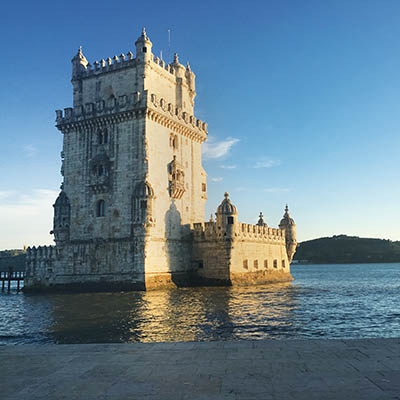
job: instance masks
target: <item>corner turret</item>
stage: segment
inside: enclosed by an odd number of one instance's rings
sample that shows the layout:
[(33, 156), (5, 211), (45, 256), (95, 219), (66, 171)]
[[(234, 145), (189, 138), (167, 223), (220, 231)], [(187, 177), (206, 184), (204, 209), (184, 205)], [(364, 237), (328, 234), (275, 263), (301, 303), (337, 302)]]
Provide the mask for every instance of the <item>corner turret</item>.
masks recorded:
[(194, 99), (196, 95), (195, 86), (195, 75), (192, 71), (188, 62), (187, 64), (185, 74), (186, 79), (186, 83), (188, 87), (189, 91), (190, 98), (192, 106), (194, 105)]
[(230, 236), (234, 233), (237, 222), (237, 218), (238, 212), (236, 206), (232, 204), (229, 198), (229, 193), (225, 191), (224, 199), (218, 207), (216, 214), (216, 221), (217, 229), (220, 229), (226, 236)]
[(80, 46), (78, 51), (76, 55), (71, 59), (72, 65), (72, 80), (71, 80), (73, 87), (73, 101), (74, 107), (82, 105), (82, 77), (85, 72), (90, 68), (90, 65), (82, 51), (82, 46)]
[(262, 212), (260, 212), (259, 217), (259, 221), (258, 219), (257, 225), (260, 226), (267, 227), (267, 225), (264, 221), (264, 217)]
[(65, 192), (61, 191), (53, 206), (54, 210), (53, 229), (49, 234), (54, 234), (54, 240), (58, 246), (60, 246), (65, 242), (69, 240), (70, 230), (70, 220), (71, 208), (69, 199)]
[(279, 228), (285, 231), (286, 250), (289, 262), (291, 262), (295, 253), (297, 247), (296, 234), (296, 225), (294, 221), (290, 216), (288, 207), (286, 204), (285, 212), (281, 221), (280, 220)]
[(136, 60), (139, 62), (143, 62), (145, 63), (152, 59), (152, 43), (148, 37), (145, 28), (143, 28), (142, 31), (141, 36), (137, 39), (135, 43), (136, 49)]
[(174, 58), (172, 64), (171, 64), (175, 70), (175, 73), (178, 78), (182, 78), (185, 77), (186, 73), (186, 68), (179, 62), (179, 58), (177, 53), (174, 53)]
[(80, 46), (78, 51), (76, 55), (72, 58), (71, 63), (72, 61), (72, 79), (78, 78), (82, 72), (84, 72), (88, 69), (89, 65), (89, 63), (84, 55), (82, 51), (82, 46)]

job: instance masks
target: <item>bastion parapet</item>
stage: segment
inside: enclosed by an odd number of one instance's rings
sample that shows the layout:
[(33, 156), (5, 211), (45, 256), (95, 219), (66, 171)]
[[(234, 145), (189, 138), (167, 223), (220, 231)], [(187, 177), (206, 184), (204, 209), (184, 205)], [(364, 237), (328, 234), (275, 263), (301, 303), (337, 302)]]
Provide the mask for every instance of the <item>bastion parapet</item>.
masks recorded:
[(245, 223), (238, 223), (237, 228), (234, 232), (230, 231), (225, 231), (218, 227), (216, 222), (205, 222), (201, 223), (194, 223), (193, 226), (194, 240), (214, 240), (220, 238), (229, 238), (237, 240), (245, 240), (250, 239), (257, 240), (261, 242), (274, 242), (279, 241), (285, 244), (285, 233), (282, 229), (256, 225)]

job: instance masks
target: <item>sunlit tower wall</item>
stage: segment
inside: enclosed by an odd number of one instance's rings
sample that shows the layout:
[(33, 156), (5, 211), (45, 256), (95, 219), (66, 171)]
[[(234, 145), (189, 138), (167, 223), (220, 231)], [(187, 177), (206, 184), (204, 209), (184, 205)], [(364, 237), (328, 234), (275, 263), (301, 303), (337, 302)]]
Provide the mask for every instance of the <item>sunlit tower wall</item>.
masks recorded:
[(131, 52), (89, 64), (81, 48), (72, 61), (73, 107), (57, 111), (57, 127), (63, 135), (62, 166), (61, 171), (63, 178), (60, 195), (54, 206), (54, 227), (52, 232), (56, 243), (57, 259), (47, 273), (47, 285), (105, 282), (147, 288), (186, 282), (191, 266), (191, 239), (190, 226), (194, 221), (204, 221), (204, 207), (207, 196), (206, 175), (202, 166), (201, 145), (207, 138), (207, 125), (194, 117), (195, 76), (188, 65), (183, 67), (176, 54), (170, 65), (153, 55), (151, 42), (144, 29), (135, 43), (136, 57)]

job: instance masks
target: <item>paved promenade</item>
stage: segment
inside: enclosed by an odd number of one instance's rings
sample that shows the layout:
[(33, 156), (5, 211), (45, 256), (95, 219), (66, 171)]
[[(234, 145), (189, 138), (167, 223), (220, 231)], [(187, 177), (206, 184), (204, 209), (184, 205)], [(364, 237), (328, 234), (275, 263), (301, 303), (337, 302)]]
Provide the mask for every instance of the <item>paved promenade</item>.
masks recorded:
[(368, 399), (400, 399), (400, 339), (367, 339), (363, 340), (255, 341), (193, 343), (75, 345), (38, 345), (0, 346), (0, 396), (1, 400), (76, 399), (88, 400), (97, 399), (144, 399), (208, 399), (308, 399), (338, 399), (343, 400)]

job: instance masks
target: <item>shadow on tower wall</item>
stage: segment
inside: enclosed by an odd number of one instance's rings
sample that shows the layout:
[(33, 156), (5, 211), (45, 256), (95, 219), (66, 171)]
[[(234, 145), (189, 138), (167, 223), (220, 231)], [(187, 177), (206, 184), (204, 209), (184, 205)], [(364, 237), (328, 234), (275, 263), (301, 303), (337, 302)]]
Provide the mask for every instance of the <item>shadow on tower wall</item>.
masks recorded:
[(194, 285), (191, 269), (191, 264), (192, 244), (190, 226), (181, 224), (181, 215), (176, 206), (173, 199), (165, 216), (165, 226), (166, 254), (171, 274), (171, 278), (174, 284), (179, 287), (190, 286)]

